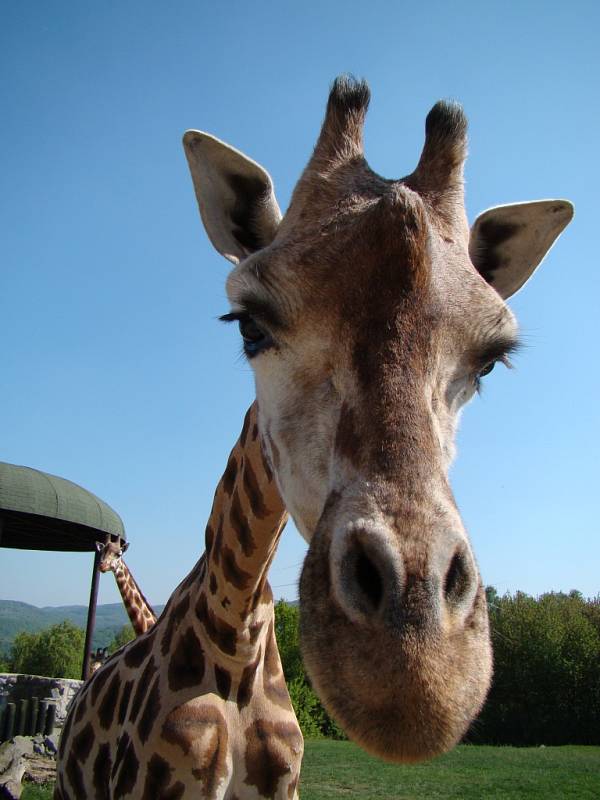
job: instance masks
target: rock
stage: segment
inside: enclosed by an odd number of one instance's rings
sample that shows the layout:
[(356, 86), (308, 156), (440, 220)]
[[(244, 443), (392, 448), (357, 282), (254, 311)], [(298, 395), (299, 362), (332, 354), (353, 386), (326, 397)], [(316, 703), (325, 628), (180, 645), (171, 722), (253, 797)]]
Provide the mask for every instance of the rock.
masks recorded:
[(26, 758), (25, 770), (23, 774), (22, 780), (42, 784), (56, 781), (56, 764), (53, 758), (49, 758), (44, 756), (31, 756)]
[(0, 745), (0, 800), (19, 800), (22, 790), (22, 779), (26, 779), (37, 783), (47, 783), (55, 780), (56, 774), (56, 766), (54, 758), (58, 737), (54, 736), (45, 737), (41, 736), (31, 737), (17, 736), (11, 740)]
[(4, 743), (0, 748), (0, 798), (8, 798), (8, 800), (19, 800), (21, 793), (21, 782), (25, 767), (25, 753), (31, 755), (33, 747), (31, 740), (26, 737), (19, 737)]
[(30, 737), (20, 736), (15, 736), (14, 738), (0, 745), (0, 776), (4, 773), (14, 759), (19, 758), (25, 755), (31, 755), (33, 752), (33, 741)]
[(46, 752), (52, 755), (52, 756), (56, 756), (58, 750), (58, 746), (59, 738), (58, 734), (52, 734), (45, 737), (44, 740), (44, 745)]

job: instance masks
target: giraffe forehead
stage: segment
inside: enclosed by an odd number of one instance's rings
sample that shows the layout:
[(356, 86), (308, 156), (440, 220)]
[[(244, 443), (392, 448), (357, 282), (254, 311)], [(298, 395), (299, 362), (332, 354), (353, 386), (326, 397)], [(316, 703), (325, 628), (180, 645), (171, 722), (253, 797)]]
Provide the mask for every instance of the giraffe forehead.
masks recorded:
[(391, 316), (398, 301), (410, 296), (412, 304), (417, 304), (431, 276), (431, 260), (428, 243), (431, 234), (430, 225), (424, 205), (419, 196), (399, 183), (388, 185), (375, 197), (362, 194), (345, 196), (332, 202), (317, 224), (306, 223), (284, 231), (273, 244), (243, 262), (229, 276), (227, 290), (232, 303), (251, 312), (257, 309), (265, 322), (292, 329), (301, 327), (303, 323), (329, 325), (332, 321), (351, 322), (367, 316)]

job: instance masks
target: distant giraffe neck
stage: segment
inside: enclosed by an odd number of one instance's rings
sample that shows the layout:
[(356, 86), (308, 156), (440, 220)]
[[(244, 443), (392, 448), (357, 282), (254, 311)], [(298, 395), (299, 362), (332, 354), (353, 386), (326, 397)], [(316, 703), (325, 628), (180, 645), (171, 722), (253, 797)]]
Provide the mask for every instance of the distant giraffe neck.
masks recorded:
[(111, 565), (126, 611), (137, 636), (143, 634), (156, 623), (157, 618), (152, 608), (143, 594), (125, 562), (120, 558)]

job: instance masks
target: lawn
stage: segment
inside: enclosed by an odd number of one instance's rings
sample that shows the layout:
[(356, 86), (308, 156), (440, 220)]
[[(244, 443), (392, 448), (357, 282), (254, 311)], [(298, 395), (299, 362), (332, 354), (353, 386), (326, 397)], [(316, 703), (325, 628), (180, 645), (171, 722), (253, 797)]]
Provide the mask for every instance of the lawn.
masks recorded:
[(306, 746), (301, 782), (301, 800), (328, 800), (332, 798), (354, 798), (362, 800), (483, 800), (557, 799), (598, 800), (600, 796), (600, 747), (511, 748), (461, 745), (450, 753), (425, 764), (406, 766), (399, 766), (383, 763), (367, 755), (353, 744), (333, 741), (309, 741)]
[[(451, 753), (426, 764), (402, 767), (383, 763), (367, 755), (351, 743), (322, 740), (306, 742), (301, 785), (301, 800), (353, 799), (362, 800), (512, 800), (530, 799), (535, 800), (598, 800), (600, 796), (600, 747), (513, 748), (509, 747), (460, 746)], [(28, 786), (22, 795), (22, 800), (52, 800), (52, 789)]]

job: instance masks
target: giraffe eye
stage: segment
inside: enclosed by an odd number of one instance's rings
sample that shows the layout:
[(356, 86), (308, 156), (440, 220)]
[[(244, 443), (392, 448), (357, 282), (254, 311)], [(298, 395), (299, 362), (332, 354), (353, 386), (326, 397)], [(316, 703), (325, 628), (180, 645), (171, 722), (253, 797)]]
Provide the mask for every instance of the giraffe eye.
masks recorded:
[(494, 368), (496, 363), (498, 363), (496, 361), (492, 361), (486, 365), (483, 369), (478, 372), (477, 377), (479, 379), (480, 379), (491, 373), (491, 372)]
[(244, 345), (250, 345), (254, 346), (259, 345), (265, 337), (264, 333), (261, 329), (251, 317), (248, 317), (239, 321), (239, 329), (244, 341)]
[(234, 321), (238, 321), (240, 333), (243, 340), (243, 348), (245, 353), (248, 358), (252, 358), (259, 353), (271, 347), (274, 343), (272, 337), (245, 311), (233, 312), (220, 317), (221, 321), (229, 322)]

